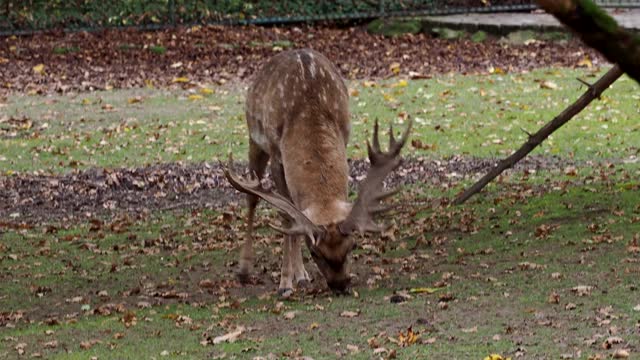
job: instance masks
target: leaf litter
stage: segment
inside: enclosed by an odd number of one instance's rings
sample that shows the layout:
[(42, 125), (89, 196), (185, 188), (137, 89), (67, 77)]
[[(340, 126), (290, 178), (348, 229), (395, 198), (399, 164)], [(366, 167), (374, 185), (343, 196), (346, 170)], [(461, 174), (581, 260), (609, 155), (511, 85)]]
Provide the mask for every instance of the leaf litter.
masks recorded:
[[(228, 203), (233, 202), (239, 204), (244, 198), (228, 185), (219, 163), (182, 164), (170, 163), (138, 168), (127, 168), (78, 170), (62, 175), (35, 175), (27, 173), (0, 175), (0, 219), (14, 219), (3, 226), (10, 227), (28, 223), (92, 218), (123, 213), (148, 213), (155, 210), (171, 210), (193, 208), (210, 208), (224, 212), (229, 210)], [(434, 160), (419, 158), (406, 159), (401, 168), (387, 179), (387, 186), (407, 185), (419, 183), (450, 186), (467, 178), (472, 178), (486, 171), (496, 164), (496, 159), (476, 158), (455, 156), (448, 159)], [(543, 169), (561, 169), (568, 163), (575, 164), (574, 160), (543, 156), (531, 156), (520, 162), (513, 171), (521, 172)], [(369, 163), (363, 159), (350, 160), (350, 187), (355, 190), (355, 184), (366, 175)], [(458, 179), (451, 180), (451, 173), (466, 174)], [(267, 187), (271, 183), (267, 174)]]
[[(434, 74), (451, 72), (466, 73), (500, 73), (552, 66), (584, 66), (584, 59), (590, 59), (591, 66), (602, 63), (600, 55), (573, 39), (567, 42), (541, 41), (518, 45), (502, 43), (495, 39), (477, 42), (467, 39), (446, 40), (432, 37), (426, 33), (411, 34), (389, 38), (370, 34), (362, 27), (338, 28), (305, 25), (286, 27), (249, 27), (200, 26), (154, 31), (122, 30), (114, 29), (91, 32), (50, 32), (33, 35), (0, 38), (0, 59), (6, 60), (0, 69), (0, 77), (6, 80), (0, 87), (0, 92), (21, 91), (32, 93), (60, 92), (155, 86), (170, 86), (191, 87), (199, 83), (224, 83), (248, 78), (269, 58), (284, 48), (272, 44), (286, 40), (294, 48), (313, 48), (328, 56), (346, 78), (383, 78), (403, 74), (416, 78), (424, 78)], [(168, 49), (162, 55), (148, 49), (148, 44), (160, 44)], [(56, 47), (78, 48), (79, 50), (61, 54), (54, 51)], [(542, 83), (542, 87), (553, 88), (553, 84)]]

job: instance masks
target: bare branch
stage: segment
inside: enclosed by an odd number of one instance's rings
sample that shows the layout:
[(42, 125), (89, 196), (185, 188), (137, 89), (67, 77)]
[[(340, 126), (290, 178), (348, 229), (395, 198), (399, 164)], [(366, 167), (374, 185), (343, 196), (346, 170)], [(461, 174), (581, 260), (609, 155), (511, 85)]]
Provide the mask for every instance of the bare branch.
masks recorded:
[(486, 186), (490, 182), (505, 170), (512, 167), (519, 161), (527, 155), (559, 128), (569, 121), (587, 106), (623, 74), (623, 70), (617, 65), (612, 68), (595, 83), (575, 102), (537, 132), (528, 138), (527, 142), (509, 157), (501, 161), (483, 177), (455, 199), (453, 205), (459, 205), (463, 203)]

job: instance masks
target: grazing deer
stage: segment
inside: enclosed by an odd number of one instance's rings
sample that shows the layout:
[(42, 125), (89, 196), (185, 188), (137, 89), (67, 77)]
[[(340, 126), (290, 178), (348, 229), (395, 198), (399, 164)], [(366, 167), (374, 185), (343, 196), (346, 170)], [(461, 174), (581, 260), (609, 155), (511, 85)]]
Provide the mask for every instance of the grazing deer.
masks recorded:
[[(324, 55), (312, 50), (305, 49), (283, 52), (273, 57), (258, 73), (247, 94), (246, 115), (249, 132), (249, 171), (256, 176), (249, 180), (242, 179), (225, 168), (225, 175), (236, 189), (247, 194), (248, 208), (246, 239), (241, 249), (238, 275), (241, 281), (248, 280), (253, 258), (253, 225), (255, 210), (260, 197), (282, 212), (286, 228), (275, 228), (285, 234), (279, 294), (285, 296), (292, 293), (294, 280), (299, 287), (310, 279), (304, 267), (300, 241), (304, 239), (313, 259), (326, 280), (329, 287), (336, 292), (345, 292), (350, 283), (346, 258), (355, 246), (354, 232), (379, 232), (385, 229), (373, 221), (372, 216), (385, 210), (378, 202), (392, 195), (397, 191), (383, 192), (383, 179), (401, 163), (400, 152), (406, 141), (411, 128), (410, 121), (401, 138), (396, 142), (391, 127), (389, 151), (383, 153), (380, 149), (377, 120), (374, 127), (373, 144), (366, 143), (371, 166), (366, 178), (360, 186), (356, 202), (352, 205), (348, 201), (348, 168), (346, 150), (350, 129), (347, 89), (338, 71)], [(278, 193), (262, 189), (260, 181), (269, 161), (271, 173)]]

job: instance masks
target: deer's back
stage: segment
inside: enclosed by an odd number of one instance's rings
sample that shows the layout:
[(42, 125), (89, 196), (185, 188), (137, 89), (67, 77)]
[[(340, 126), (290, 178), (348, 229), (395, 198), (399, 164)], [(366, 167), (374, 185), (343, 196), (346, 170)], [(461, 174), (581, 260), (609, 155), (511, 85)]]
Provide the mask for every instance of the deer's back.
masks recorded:
[(337, 69), (324, 55), (309, 49), (282, 52), (270, 59), (257, 74), (247, 94), (246, 109), (247, 122), (252, 140), (273, 157), (279, 158), (283, 136), (286, 132), (295, 132), (301, 136), (328, 128), (334, 129), (337, 135), (342, 137), (342, 143), (346, 146), (350, 130), (347, 89)]

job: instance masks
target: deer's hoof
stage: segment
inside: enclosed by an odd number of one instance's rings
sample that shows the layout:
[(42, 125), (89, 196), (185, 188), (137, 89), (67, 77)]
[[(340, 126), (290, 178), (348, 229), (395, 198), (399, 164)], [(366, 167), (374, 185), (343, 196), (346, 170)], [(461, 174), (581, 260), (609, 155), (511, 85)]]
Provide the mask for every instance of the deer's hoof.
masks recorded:
[(307, 289), (311, 287), (311, 283), (310, 280), (306, 279), (302, 279), (297, 281), (296, 286), (299, 289)]
[(283, 299), (287, 299), (291, 297), (293, 294), (293, 289), (289, 288), (280, 288), (279, 290), (278, 288), (278, 293), (279, 297)]

